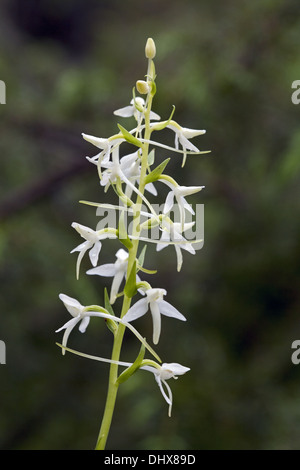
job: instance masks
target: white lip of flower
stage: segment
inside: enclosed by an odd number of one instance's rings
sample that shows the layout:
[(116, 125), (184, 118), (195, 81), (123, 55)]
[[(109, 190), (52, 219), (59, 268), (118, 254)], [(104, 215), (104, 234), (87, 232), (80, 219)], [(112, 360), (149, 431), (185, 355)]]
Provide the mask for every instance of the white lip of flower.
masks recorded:
[(199, 152), (199, 149), (188, 140), (192, 138), (206, 133), (206, 130), (196, 130), (188, 128), (182, 127), (176, 123), (166, 126), (175, 132), (175, 147), (178, 151), (179, 143), (180, 143), (184, 151), (182, 166), (184, 166), (186, 159), (186, 151), (188, 150), (196, 152)]
[(92, 265), (96, 266), (98, 261), (99, 255), (102, 245), (101, 240), (108, 238), (116, 238), (115, 234), (107, 232), (100, 234), (90, 228), (74, 222), (71, 225), (86, 241), (74, 248), (70, 253), (76, 252), (80, 252), (77, 259), (76, 270), (76, 275), (78, 280), (81, 261), (85, 253), (89, 250), (89, 257)]
[[(143, 366), (140, 368), (152, 372), (163, 396), (169, 406), (168, 416), (171, 417), (171, 413), (173, 400), (172, 393), (170, 386), (167, 384), (166, 380), (169, 380), (171, 378), (178, 379), (177, 375), (182, 375), (189, 371), (190, 368), (183, 366), (178, 363), (164, 363), (158, 368), (150, 366)], [(164, 391), (163, 385), (166, 387), (167, 393)]]
[(105, 264), (87, 271), (87, 275), (96, 275), (108, 277), (113, 277), (112, 286), (111, 285), (110, 303), (113, 304), (117, 297), (121, 283), (126, 274), (128, 263), (128, 252), (120, 248), (116, 254), (117, 259), (115, 263), (111, 263)]
[(124, 322), (128, 323), (142, 316), (147, 313), (149, 306), (152, 315), (153, 327), (153, 343), (157, 344), (159, 340), (161, 329), (161, 314), (181, 320), (186, 322), (186, 318), (174, 307), (169, 303), (167, 301), (163, 300), (163, 296), (167, 294), (166, 289), (156, 288), (149, 288), (146, 292), (147, 297), (139, 300), (130, 308), (123, 318)]
[(163, 220), (162, 225), (162, 235), (160, 239), (162, 243), (158, 243), (156, 247), (156, 251), (160, 251), (168, 246), (168, 241), (174, 242), (175, 249), (177, 258), (177, 271), (179, 272), (181, 268), (183, 260), (181, 249), (184, 249), (192, 254), (196, 253), (191, 243), (190, 243), (183, 237), (182, 232), (189, 230), (193, 226), (195, 222), (185, 223), (182, 228), (182, 223)]
[[(141, 117), (145, 114), (137, 109), (136, 108), (134, 102), (136, 102), (137, 106), (142, 109), (145, 110), (145, 100), (141, 97), (135, 97), (137, 98), (131, 100), (129, 106), (126, 106), (115, 111), (114, 112), (115, 116), (126, 117), (130, 117), (134, 116), (136, 120), (136, 121), (140, 121)], [(152, 111), (150, 111), (150, 120), (159, 120), (161, 119), (159, 115)]]

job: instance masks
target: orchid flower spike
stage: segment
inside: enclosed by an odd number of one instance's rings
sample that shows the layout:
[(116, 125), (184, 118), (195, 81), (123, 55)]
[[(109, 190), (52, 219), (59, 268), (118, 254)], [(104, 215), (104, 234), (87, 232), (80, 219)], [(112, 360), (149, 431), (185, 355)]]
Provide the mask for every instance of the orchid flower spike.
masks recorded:
[[(96, 312), (87, 310), (87, 307), (82, 306), (80, 302), (75, 299), (68, 296), (64, 294), (60, 294), (59, 297), (64, 304), (66, 308), (73, 318), (67, 322), (60, 328), (55, 331), (59, 332), (62, 330), (66, 330), (63, 337), (62, 344), (66, 348), (68, 338), (71, 332), (76, 325), (80, 322), (79, 329), (80, 333), (84, 333), (90, 321), (90, 316), (95, 316), (103, 318), (112, 319), (112, 316), (103, 312), (98, 311)], [(62, 353), (64, 354), (66, 350), (62, 349)]]
[(73, 221), (72, 226), (86, 241), (79, 245), (70, 252), (79, 252), (77, 260), (76, 268), (76, 272), (77, 280), (79, 277), (79, 272), (81, 261), (85, 253), (89, 250), (89, 257), (91, 262), (93, 266), (97, 265), (99, 255), (102, 245), (101, 240), (109, 238), (117, 238), (115, 233), (108, 232), (100, 233), (95, 231), (90, 228), (77, 223)]
[(159, 340), (161, 329), (161, 314), (166, 316), (175, 318), (180, 320), (185, 321), (186, 319), (178, 310), (169, 303), (162, 298), (167, 294), (166, 289), (156, 288), (151, 288), (146, 290), (146, 297), (137, 301), (128, 311), (123, 318), (123, 321), (129, 323), (134, 320), (142, 316), (147, 313), (149, 306), (152, 315), (153, 325), (153, 343), (157, 344)]
[(191, 243), (190, 243), (183, 237), (182, 233), (187, 230), (191, 229), (195, 222), (185, 223), (182, 228), (182, 223), (163, 220), (162, 223), (162, 235), (160, 239), (161, 243), (156, 244), (156, 250), (160, 251), (168, 246), (168, 242), (174, 243), (174, 247), (176, 252), (177, 260), (177, 269), (178, 273), (181, 269), (183, 260), (181, 249), (183, 249), (191, 253), (191, 254), (195, 254), (196, 252)]
[[(130, 117), (134, 116), (134, 117), (138, 123), (144, 115), (145, 109), (145, 100), (141, 97), (135, 97), (137, 98), (131, 100), (130, 105), (119, 109), (113, 112), (116, 116), (125, 117)], [(159, 115), (152, 111), (150, 111), (150, 120), (159, 120), (161, 119)]]
[(188, 150), (196, 152), (199, 152), (199, 149), (190, 142), (189, 139), (201, 135), (205, 134), (207, 132), (204, 130), (196, 130), (183, 127), (173, 121), (171, 122), (173, 123), (166, 126), (175, 132), (175, 148), (178, 150), (180, 144), (184, 152), (182, 166), (184, 166), (187, 157), (186, 152)]
[(119, 249), (116, 254), (117, 259), (115, 263), (111, 263), (105, 264), (87, 271), (87, 275), (96, 275), (108, 277), (113, 277), (112, 286), (111, 285), (110, 303), (113, 304), (117, 297), (121, 283), (126, 275), (128, 263), (128, 253), (123, 249)]
[[(170, 386), (165, 382), (171, 378), (177, 379), (179, 375), (183, 375), (191, 369), (181, 365), (177, 363), (163, 363), (162, 365), (157, 367), (147, 366), (143, 366), (140, 368), (152, 372), (163, 396), (169, 406), (168, 416), (171, 417), (171, 413), (173, 400), (172, 393)], [(164, 390), (163, 385), (165, 386), (166, 390)]]

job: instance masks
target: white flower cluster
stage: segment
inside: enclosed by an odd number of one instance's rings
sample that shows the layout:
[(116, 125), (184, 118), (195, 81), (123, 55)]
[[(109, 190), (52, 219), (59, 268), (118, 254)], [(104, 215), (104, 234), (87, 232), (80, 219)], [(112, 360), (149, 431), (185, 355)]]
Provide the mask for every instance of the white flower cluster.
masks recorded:
[[(60, 294), (61, 300), (73, 318), (56, 331), (65, 330), (62, 345), (63, 353), (67, 349), (67, 340), (73, 328), (79, 323), (79, 331), (85, 332), (91, 317), (99, 317), (106, 320), (114, 331), (115, 337), (120, 326), (129, 327), (149, 351), (154, 351), (137, 331), (131, 326), (131, 322), (150, 312), (152, 318), (153, 330), (152, 340), (155, 345), (159, 342), (161, 331), (161, 314), (184, 322), (187, 318), (163, 298), (168, 294), (165, 289), (152, 286), (141, 279), (141, 272), (149, 272), (143, 267), (145, 250), (138, 256), (139, 241), (156, 243), (156, 250), (159, 251), (169, 246), (174, 246), (177, 260), (177, 270), (180, 270), (183, 262), (182, 249), (194, 254), (193, 242), (187, 240), (183, 234), (194, 224), (185, 222), (187, 212), (194, 214), (193, 207), (186, 201), (187, 197), (200, 191), (204, 186), (181, 186), (170, 176), (164, 172), (168, 159), (154, 166), (155, 148), (161, 148), (183, 156), (182, 165), (184, 165), (189, 154), (204, 154), (189, 139), (205, 134), (205, 130), (196, 130), (183, 127), (173, 120), (173, 111), (168, 119), (164, 121), (151, 108), (156, 89), (153, 58), (155, 54), (154, 42), (148, 40), (146, 51), (148, 66), (147, 81), (138, 81), (136, 90), (147, 95), (146, 99), (133, 95), (129, 105), (115, 111), (114, 115), (124, 118), (133, 118), (136, 122), (135, 127), (128, 131), (120, 124), (118, 133), (106, 139), (83, 134), (83, 138), (101, 150), (95, 156), (86, 158), (97, 167), (101, 186), (107, 191), (112, 187), (119, 199), (120, 222), (118, 227), (95, 230), (75, 222), (71, 225), (85, 241), (71, 251), (78, 252), (76, 274), (78, 279), (82, 258), (88, 251), (92, 269), (87, 270), (87, 274), (112, 278), (109, 300), (105, 307), (93, 306), (84, 307), (76, 300), (64, 294)], [(166, 380), (183, 374), (190, 369), (177, 363), (161, 364), (143, 358), (135, 369), (147, 370), (153, 373), (163, 396), (169, 405), (169, 415), (172, 407), (172, 394)], [(119, 239), (123, 247), (117, 250), (115, 262), (99, 265), (98, 262), (102, 244), (107, 239)], [(146, 190), (151, 196), (158, 197), (161, 182), (169, 190), (161, 213), (156, 213), (150, 201), (145, 195)], [(175, 139), (173, 148), (152, 140), (152, 133), (167, 129), (172, 130)], [(157, 241), (142, 236), (142, 231), (154, 225), (158, 225), (161, 235)], [(123, 298), (123, 305), (128, 307), (119, 317), (114, 314), (112, 308), (118, 298)], [(134, 214), (131, 232), (122, 222), (122, 215), (131, 210)], [(129, 378), (134, 364), (122, 362), (118, 359), (97, 359), (127, 367)], [(135, 151), (122, 157), (120, 150), (123, 143), (134, 145)], [(180, 221), (172, 220), (171, 213), (175, 203), (179, 209)], [(142, 203), (147, 206), (146, 221), (142, 224), (140, 219)], [(132, 299), (136, 295), (141, 295), (141, 298), (131, 305)]]

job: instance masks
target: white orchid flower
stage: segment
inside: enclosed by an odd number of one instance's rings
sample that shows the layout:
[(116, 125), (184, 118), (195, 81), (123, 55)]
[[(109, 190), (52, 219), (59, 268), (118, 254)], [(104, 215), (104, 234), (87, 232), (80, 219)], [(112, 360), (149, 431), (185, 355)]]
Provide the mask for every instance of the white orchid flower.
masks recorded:
[(119, 149), (117, 145), (116, 147), (112, 149), (112, 161), (105, 164), (107, 168), (103, 173), (100, 181), (100, 185), (105, 186), (105, 191), (107, 191), (108, 187), (113, 183), (117, 182), (118, 177), (121, 182), (126, 184), (130, 189), (138, 194), (148, 207), (152, 213), (158, 221), (158, 216), (150, 203), (134, 184), (130, 180), (126, 175), (130, 170), (136, 156), (133, 154), (128, 155), (122, 158), (122, 163), (119, 159)]
[[(145, 362), (150, 364), (154, 364), (154, 366), (150, 365), (142, 365), (139, 369), (148, 371), (154, 374), (155, 379), (164, 398), (169, 406), (168, 412), (168, 416), (171, 417), (171, 415), (173, 400), (172, 392), (170, 386), (165, 382), (171, 378), (178, 379), (178, 376), (184, 374), (191, 369), (178, 363), (164, 363), (161, 365), (152, 361), (145, 361)], [(131, 367), (133, 363), (121, 361), (116, 361), (109, 359), (83, 353), (63, 346), (63, 351), (67, 350), (68, 351), (77, 355), (93, 360), (106, 363), (113, 364), (124, 367)], [(165, 385), (166, 391), (164, 390), (163, 386)]]
[[(126, 106), (115, 111), (114, 112), (115, 116), (126, 117), (124, 118), (129, 117), (135, 116), (133, 117), (137, 120), (135, 121), (141, 122), (140, 121), (144, 115), (145, 109), (145, 100), (141, 97), (137, 97), (134, 99), (132, 99), (129, 106)], [(150, 120), (159, 120), (161, 119), (159, 115), (152, 111), (150, 111)], [(137, 107), (141, 109), (142, 111), (138, 110)], [(135, 105), (136, 102), (137, 108)]]
[(89, 250), (89, 257), (91, 262), (93, 266), (96, 266), (98, 261), (99, 255), (102, 245), (101, 240), (108, 238), (116, 238), (116, 235), (114, 233), (106, 232), (100, 233), (95, 231), (90, 228), (80, 224), (73, 222), (71, 226), (83, 237), (86, 241), (74, 248), (71, 253), (75, 252), (79, 252), (77, 260), (76, 269), (76, 273), (77, 279), (79, 276), (79, 272), (81, 261), (85, 253)]
[[(122, 168), (124, 174), (134, 185), (135, 183), (139, 184), (141, 171), (141, 166), (140, 162), (141, 162), (139, 154), (139, 150), (133, 153), (122, 157), (120, 161), (120, 164)], [(153, 183), (149, 183), (145, 185), (145, 189), (153, 195), (157, 195), (156, 189)], [(126, 194), (130, 199), (132, 192), (132, 187), (127, 186)]]
[(88, 161), (98, 166), (100, 162), (100, 166), (107, 164), (109, 162), (111, 153), (113, 148), (117, 147), (125, 140), (122, 138), (101, 138), (86, 134), (82, 133), (83, 138), (88, 142), (101, 149), (101, 152), (93, 157), (85, 157)]
[(193, 226), (195, 222), (185, 223), (182, 228), (182, 223), (163, 220), (162, 223), (162, 235), (160, 239), (162, 243), (158, 243), (156, 247), (156, 251), (160, 251), (168, 246), (168, 241), (175, 245), (174, 246), (176, 252), (177, 260), (177, 271), (179, 272), (181, 268), (183, 260), (181, 249), (183, 249), (191, 253), (191, 254), (195, 254), (196, 252), (191, 243), (190, 243), (183, 237), (182, 233), (187, 230), (189, 230)]
[(123, 318), (124, 322), (130, 323), (132, 321), (142, 316), (150, 309), (152, 315), (153, 327), (153, 343), (157, 344), (159, 340), (161, 329), (161, 314), (166, 316), (175, 318), (180, 320), (185, 321), (186, 319), (178, 310), (169, 303), (167, 301), (163, 300), (163, 296), (167, 294), (166, 289), (156, 288), (151, 288), (146, 290), (146, 298), (141, 299), (136, 302), (128, 311)]
[(96, 305), (88, 306), (82, 306), (80, 302), (75, 299), (64, 294), (60, 294), (59, 296), (66, 308), (73, 318), (67, 322), (60, 328), (56, 330), (57, 333), (65, 329), (62, 342), (62, 354), (65, 354), (65, 351), (68, 350), (67, 345), (68, 338), (71, 332), (80, 321), (79, 330), (80, 332), (84, 333), (90, 321), (90, 317), (97, 317), (123, 324), (130, 329), (130, 330), (157, 360), (161, 361), (159, 357), (135, 328), (131, 325), (125, 322), (120, 318), (109, 314), (106, 309), (103, 308)]
[(193, 216), (195, 213), (191, 205), (186, 201), (185, 197), (196, 193), (202, 190), (205, 186), (195, 186), (185, 187), (187, 186), (172, 185), (168, 181), (162, 180), (165, 183), (169, 185), (172, 189), (168, 194), (164, 206), (163, 213), (166, 214), (170, 212), (174, 205), (174, 199), (176, 199), (178, 206), (180, 214), (180, 219), (183, 231), (183, 229), (185, 222), (185, 210), (189, 211)]
[[(178, 363), (164, 363), (158, 367), (147, 366), (143, 366), (140, 368), (152, 372), (163, 396), (169, 406), (168, 416), (171, 417), (171, 413), (173, 400), (172, 393), (170, 386), (165, 382), (171, 378), (178, 379), (177, 375), (182, 375), (189, 371), (190, 368), (183, 366)], [(164, 390), (163, 385), (165, 386), (166, 390)]]
[(175, 147), (178, 151), (179, 147), (179, 143), (181, 145), (184, 152), (182, 166), (184, 166), (187, 156), (185, 152), (189, 150), (195, 152), (199, 152), (199, 149), (188, 140), (192, 138), (201, 135), (205, 134), (207, 132), (204, 130), (196, 130), (188, 128), (182, 127), (178, 124), (173, 121), (173, 124), (168, 124), (170, 125), (166, 126), (175, 132)]
[[(65, 330), (62, 342), (63, 347), (67, 345), (68, 338), (71, 332), (76, 325), (80, 322), (79, 329), (80, 333), (84, 333), (90, 321), (90, 316), (95, 316), (103, 318), (108, 318), (113, 319), (114, 317), (108, 314), (101, 312), (88, 311), (86, 307), (82, 306), (80, 302), (75, 299), (68, 296), (64, 294), (60, 294), (59, 297), (62, 301), (66, 308), (73, 318), (67, 322), (60, 328), (55, 332), (59, 332)], [(62, 351), (64, 355), (64, 349)]]
[[(120, 286), (123, 280), (126, 276), (128, 264), (128, 260), (129, 254), (123, 249), (119, 249), (116, 254), (117, 259), (115, 263), (108, 263), (92, 269), (88, 270), (87, 273), (89, 275), (97, 275), (105, 277), (113, 277), (110, 296), (110, 303), (114, 304), (115, 301), (119, 292)], [(136, 276), (136, 282), (138, 283), (142, 281), (137, 274)], [(139, 291), (144, 296), (144, 291), (140, 288)]]
[(109, 161), (111, 148), (112, 144), (107, 138), (100, 138), (82, 133), (82, 137), (87, 141), (92, 144), (101, 149), (101, 152), (93, 157), (86, 157), (89, 162), (97, 164), (99, 158), (104, 162), (105, 162)]
[(112, 305), (115, 301), (121, 284), (125, 276), (127, 271), (128, 261), (128, 253), (123, 249), (119, 249), (116, 255), (117, 259), (115, 263), (111, 263), (105, 264), (87, 271), (87, 275), (97, 275), (107, 277), (113, 277), (110, 296), (110, 302)]

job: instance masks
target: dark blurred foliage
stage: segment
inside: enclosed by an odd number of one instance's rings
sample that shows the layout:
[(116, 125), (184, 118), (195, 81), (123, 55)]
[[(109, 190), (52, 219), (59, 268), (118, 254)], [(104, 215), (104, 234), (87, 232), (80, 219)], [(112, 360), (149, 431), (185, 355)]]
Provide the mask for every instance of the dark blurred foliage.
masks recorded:
[[(299, 309), (300, 253), (300, 108), (291, 103), (291, 83), (299, 78), (300, 9), (298, 0), (208, 1), (155, 1), (3, 0), (0, 6), (0, 77), (7, 85), (7, 105), (1, 105), (1, 186), (0, 217), (1, 303), (0, 338), (7, 343), (7, 364), (0, 366), (1, 388), (0, 441), (1, 449), (93, 449), (103, 411), (109, 367), (68, 354), (64, 358), (55, 344), (62, 336), (53, 332), (70, 318), (58, 298), (60, 291), (77, 298), (84, 304), (101, 303), (106, 279), (87, 278), (83, 270), (89, 266), (86, 258), (79, 282), (75, 278), (75, 255), (68, 254), (80, 241), (70, 226), (73, 221), (94, 227), (97, 221), (94, 209), (77, 203), (80, 199), (103, 201), (95, 169), (84, 158), (97, 152), (80, 137), (82, 132), (106, 138), (116, 131), (117, 121), (112, 111), (129, 103), (134, 82), (146, 73), (144, 46), (149, 35), (157, 42), (157, 92), (154, 109), (165, 119), (176, 104), (176, 120), (186, 127), (207, 129), (207, 134), (193, 141), (204, 150), (213, 150), (210, 155), (189, 158), (183, 170), (176, 155), (168, 166), (181, 184), (207, 186), (191, 200), (205, 204), (205, 246), (195, 256), (185, 253), (182, 273), (176, 273), (176, 262), (172, 248), (157, 254), (149, 249), (146, 266), (160, 269), (152, 284), (168, 289), (168, 300), (189, 318), (187, 324), (164, 318), (159, 353), (165, 362), (178, 362), (191, 367), (191, 372), (171, 384), (174, 396), (173, 418), (168, 418), (166, 405), (152, 376), (141, 371), (120, 388), (108, 449), (298, 449), (300, 434), (300, 369), (291, 362), (291, 343), (300, 337)], [(106, 326), (94, 320), (84, 336), (75, 330), (69, 345), (93, 354), (109, 356), (112, 342)], [(139, 347), (132, 335), (126, 336), (122, 360), (134, 360)], [(102, 262), (110, 262), (117, 246), (108, 242), (101, 254)], [(147, 324), (141, 319), (139, 327), (148, 335)]]

